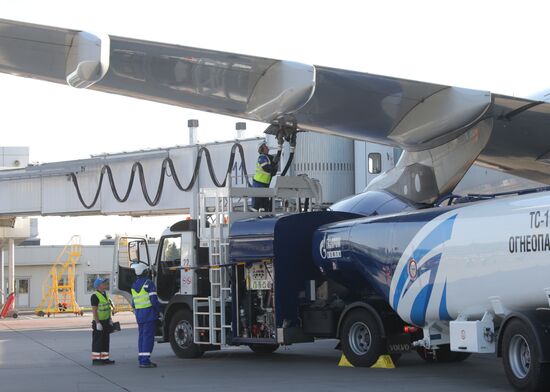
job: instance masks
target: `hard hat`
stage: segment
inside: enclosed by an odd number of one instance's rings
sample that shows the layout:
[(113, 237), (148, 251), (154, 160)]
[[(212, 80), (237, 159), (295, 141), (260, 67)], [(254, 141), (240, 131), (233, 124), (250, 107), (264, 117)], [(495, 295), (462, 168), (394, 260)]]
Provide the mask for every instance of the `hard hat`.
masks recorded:
[(260, 142), (262, 143), (258, 144), (258, 153), (261, 153), (261, 150), (263, 146), (267, 146), (265, 147), (270, 148), (268, 147), (266, 142)]
[(137, 276), (139, 276), (143, 274), (148, 268), (148, 266), (141, 262), (133, 262), (130, 267), (134, 270)]
[(97, 277), (99, 278), (96, 278), (93, 284), (93, 288), (96, 289), (103, 283), (104, 283), (108, 281), (108, 278), (103, 278)]

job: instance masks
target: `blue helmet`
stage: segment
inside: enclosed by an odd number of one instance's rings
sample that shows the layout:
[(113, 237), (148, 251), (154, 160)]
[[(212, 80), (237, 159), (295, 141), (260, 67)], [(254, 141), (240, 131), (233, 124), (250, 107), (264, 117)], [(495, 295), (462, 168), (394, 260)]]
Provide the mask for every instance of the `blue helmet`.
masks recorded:
[(93, 288), (96, 289), (103, 283), (109, 280), (107, 278), (103, 278), (97, 277), (99, 278), (96, 278), (93, 284)]

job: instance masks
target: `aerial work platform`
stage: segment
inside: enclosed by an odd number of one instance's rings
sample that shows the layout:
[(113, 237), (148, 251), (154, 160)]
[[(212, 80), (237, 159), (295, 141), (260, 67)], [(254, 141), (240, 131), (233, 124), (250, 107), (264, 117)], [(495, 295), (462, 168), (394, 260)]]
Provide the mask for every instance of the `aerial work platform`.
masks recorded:
[(0, 217), (43, 216), (124, 215), (138, 216), (183, 213), (193, 214), (198, 211), (199, 188), (218, 186), (226, 181), (233, 187), (246, 187), (248, 181), (246, 168), (253, 168), (257, 158), (257, 145), (261, 138), (251, 138), (242, 140), (199, 145), (181, 146), (169, 148), (93, 156), (89, 159), (32, 165), (25, 168), (0, 171)]

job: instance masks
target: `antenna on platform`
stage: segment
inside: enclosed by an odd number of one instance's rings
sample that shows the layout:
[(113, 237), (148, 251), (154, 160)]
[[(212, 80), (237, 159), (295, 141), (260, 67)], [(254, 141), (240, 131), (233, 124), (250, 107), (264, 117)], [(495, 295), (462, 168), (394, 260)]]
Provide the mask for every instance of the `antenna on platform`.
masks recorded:
[(246, 130), (246, 123), (244, 122), (236, 122), (235, 128), (237, 132), (237, 139), (242, 139), (244, 138), (244, 134)]
[(198, 139), (197, 136), (198, 132), (199, 122), (197, 119), (190, 119), (189, 121), (188, 119), (189, 137), (189, 145), (194, 145), (198, 143)]

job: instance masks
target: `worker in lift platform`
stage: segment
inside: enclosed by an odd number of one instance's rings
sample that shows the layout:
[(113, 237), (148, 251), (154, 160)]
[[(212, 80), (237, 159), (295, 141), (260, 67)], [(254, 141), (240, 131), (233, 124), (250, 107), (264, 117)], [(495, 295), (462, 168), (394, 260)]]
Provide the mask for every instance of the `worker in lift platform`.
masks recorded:
[(140, 368), (154, 368), (158, 366), (150, 360), (151, 354), (153, 350), (157, 322), (160, 312), (160, 305), (158, 299), (155, 284), (148, 278), (148, 267), (145, 263), (138, 261), (134, 261), (131, 265), (136, 274), (137, 278), (133, 285), (131, 290), (132, 296), (132, 306), (135, 311), (136, 320), (138, 324), (138, 331), (139, 335), (138, 342), (138, 359)]
[(110, 359), (109, 354), (110, 337), (113, 327), (111, 315), (113, 304), (107, 293), (107, 283), (108, 279), (98, 277), (94, 282), (93, 286), (96, 290), (91, 297), (91, 303), (93, 316), (92, 327), (92, 365), (108, 365), (116, 363)]
[[(265, 142), (263, 142), (259, 145), (258, 150), (259, 156), (256, 165), (256, 170), (253, 179), (253, 187), (258, 188), (269, 188), (272, 177), (277, 173), (278, 167), (278, 163), (276, 159), (273, 155), (269, 155), (269, 148)], [(263, 209), (265, 211), (271, 211), (270, 198), (264, 198), (256, 197), (253, 201), (253, 207), (257, 210)]]

